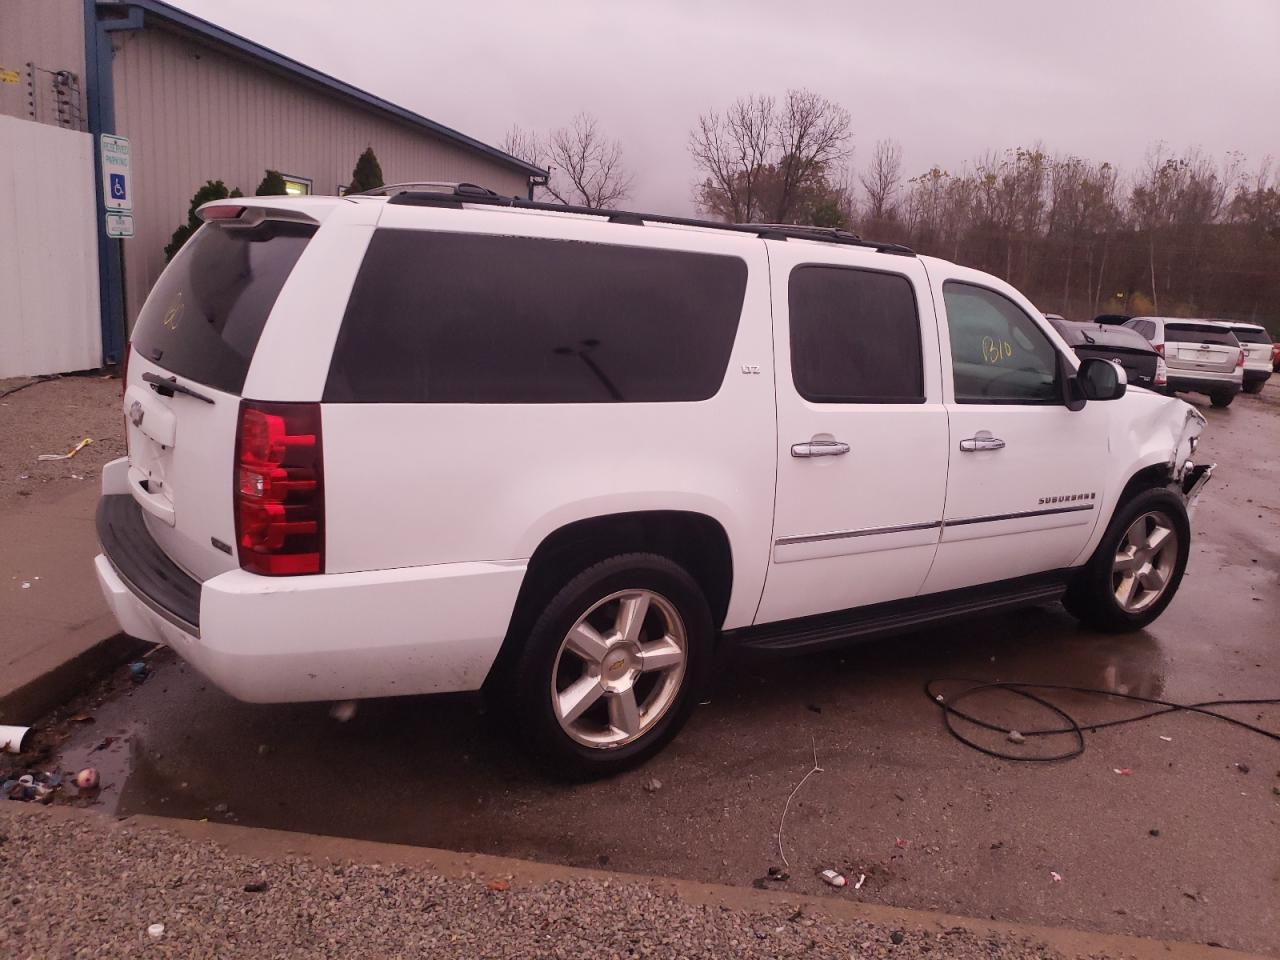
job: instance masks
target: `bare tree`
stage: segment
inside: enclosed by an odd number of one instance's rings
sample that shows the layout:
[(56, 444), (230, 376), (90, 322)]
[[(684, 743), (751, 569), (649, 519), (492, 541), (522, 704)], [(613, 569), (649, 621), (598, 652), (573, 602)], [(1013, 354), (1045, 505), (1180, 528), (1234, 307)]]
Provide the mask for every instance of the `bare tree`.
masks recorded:
[(697, 128), (691, 133), (689, 148), (696, 164), (706, 175), (696, 192), (696, 200), (705, 213), (722, 217), (730, 222), (747, 222), (762, 219), (759, 192), (759, 182), (772, 152), (775, 123), (775, 102), (773, 97), (752, 95), (735, 101), (725, 113), (720, 114), (713, 110), (699, 117)]
[(621, 141), (609, 139), (601, 132), (596, 118), (586, 113), (579, 113), (570, 125), (553, 131), (549, 138), (547, 152), (551, 174), (545, 190), (559, 202), (599, 209), (611, 207), (629, 196), (634, 183), (634, 175), (623, 165)]
[(525, 130), (517, 125), (513, 125), (506, 133), (501, 144), (501, 149), (511, 156), (544, 169), (546, 168), (546, 148), (541, 139), (535, 132)]
[(901, 172), (902, 152), (900, 144), (892, 140), (879, 140), (876, 144), (869, 169), (858, 176), (867, 197), (866, 219), (873, 224), (897, 218), (897, 194), (901, 186)]
[(513, 156), (550, 171), (548, 182), (538, 188), (541, 195), (567, 205), (576, 205), (599, 209), (610, 207), (627, 198), (634, 184), (634, 177), (623, 164), (621, 142), (607, 138), (601, 131), (596, 117), (580, 112), (569, 126), (556, 129), (545, 140), (536, 133), (513, 125), (502, 140), (502, 149)]
[(818, 198), (840, 192), (830, 179), (840, 161), (848, 156), (851, 122), (847, 109), (809, 90), (789, 90), (780, 105), (772, 96), (754, 95), (738, 99), (723, 114), (713, 110), (701, 116), (690, 136), (689, 151), (704, 177), (694, 190), (698, 206), (706, 213), (739, 223), (767, 219), (782, 223), (808, 214)]

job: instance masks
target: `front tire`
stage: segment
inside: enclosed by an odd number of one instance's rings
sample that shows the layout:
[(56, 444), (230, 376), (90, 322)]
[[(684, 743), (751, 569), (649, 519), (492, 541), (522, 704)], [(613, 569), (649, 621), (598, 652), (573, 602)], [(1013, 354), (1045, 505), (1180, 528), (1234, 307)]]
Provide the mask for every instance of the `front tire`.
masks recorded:
[(535, 757), (556, 774), (573, 780), (612, 775), (641, 763), (666, 745), (686, 722), (710, 663), (715, 632), (709, 606), (697, 583), (682, 567), (660, 555), (636, 553), (616, 556), (596, 564), (571, 579), (548, 604), (535, 623), (505, 685), (522, 738)]
[(1076, 576), (1063, 599), (1064, 607), (1086, 625), (1104, 632), (1127, 632), (1141, 629), (1156, 619), (1173, 599), (1184, 574), (1189, 553), (1190, 529), (1183, 499), (1166, 487), (1143, 490), (1118, 508), (1092, 558)]
[(1231, 405), (1235, 395), (1234, 393), (1217, 393), (1210, 396), (1211, 405), (1216, 408), (1225, 408)]

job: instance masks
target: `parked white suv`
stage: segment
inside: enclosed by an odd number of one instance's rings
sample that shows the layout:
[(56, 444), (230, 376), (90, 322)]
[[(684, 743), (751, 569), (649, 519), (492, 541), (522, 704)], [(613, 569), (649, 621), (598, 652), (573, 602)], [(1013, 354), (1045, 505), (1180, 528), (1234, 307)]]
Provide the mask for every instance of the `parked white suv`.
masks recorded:
[(1236, 336), (1244, 352), (1243, 377), (1242, 390), (1250, 394), (1260, 393), (1273, 371), (1273, 341), (1267, 329), (1259, 324), (1231, 321), (1227, 325)]
[(1208, 395), (1213, 407), (1228, 407), (1242, 388), (1246, 354), (1231, 327), (1220, 321), (1155, 317), (1134, 317), (1125, 324), (1145, 337), (1165, 359), (1167, 370), (1167, 389), (1169, 393), (1192, 392)]
[(160, 276), (136, 324), (124, 398), (129, 455), (104, 469), (96, 573), (124, 631), (171, 647), (231, 695), (254, 702), (339, 699), (486, 689), (515, 714), (528, 745), (562, 772), (613, 772), (658, 750), (683, 724), (715, 654), (807, 650), (959, 617), (1063, 599), (1076, 615), (1101, 630), (1136, 630), (1157, 617), (1175, 595), (1189, 552), (1187, 505), (1212, 471), (1189, 461), (1205, 420), (1184, 402), (1125, 387), (1122, 370), (1102, 358), (1081, 362), (1018, 291), (986, 274), (837, 232), (566, 210), (461, 188), (392, 191), (391, 197), (233, 199), (201, 208), (205, 223)]

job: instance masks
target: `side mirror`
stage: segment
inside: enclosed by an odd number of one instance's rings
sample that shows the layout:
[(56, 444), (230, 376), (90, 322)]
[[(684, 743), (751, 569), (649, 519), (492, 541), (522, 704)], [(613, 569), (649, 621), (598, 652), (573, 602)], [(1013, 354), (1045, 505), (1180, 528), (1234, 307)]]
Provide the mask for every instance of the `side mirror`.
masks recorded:
[(1105, 359), (1097, 358), (1085, 358), (1081, 363), (1076, 375), (1076, 380), (1083, 399), (1101, 401), (1117, 399), (1125, 395), (1127, 388), (1127, 375), (1121, 366)]

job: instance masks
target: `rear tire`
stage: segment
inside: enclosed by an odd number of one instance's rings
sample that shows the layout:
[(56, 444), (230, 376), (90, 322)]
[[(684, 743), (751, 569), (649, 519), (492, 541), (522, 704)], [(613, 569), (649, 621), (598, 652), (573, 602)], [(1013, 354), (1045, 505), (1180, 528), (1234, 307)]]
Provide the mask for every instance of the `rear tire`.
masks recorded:
[(1225, 408), (1230, 406), (1234, 398), (1235, 393), (1217, 393), (1210, 396), (1211, 405), (1216, 408)]
[(1141, 491), (1117, 509), (1091, 560), (1078, 572), (1063, 599), (1064, 607), (1083, 623), (1099, 631), (1115, 633), (1139, 630), (1155, 620), (1174, 598), (1185, 570), (1189, 553), (1190, 529), (1185, 506), (1180, 496), (1164, 486)]
[(577, 780), (609, 776), (642, 763), (666, 745), (686, 722), (711, 663), (715, 630), (709, 606), (696, 581), (681, 566), (658, 554), (635, 553), (615, 556), (598, 563), (569, 580), (541, 612), (501, 687), (524, 744), (538, 761), (556, 776)]
[(1250, 394), (1257, 394), (1261, 393), (1266, 381), (1262, 380), (1247, 382), (1243, 384), (1243, 392)]

